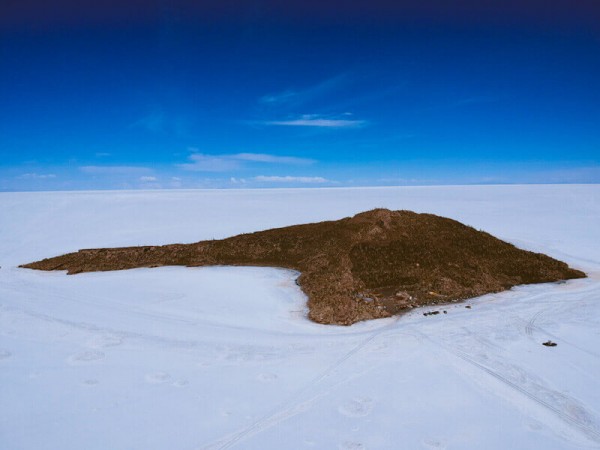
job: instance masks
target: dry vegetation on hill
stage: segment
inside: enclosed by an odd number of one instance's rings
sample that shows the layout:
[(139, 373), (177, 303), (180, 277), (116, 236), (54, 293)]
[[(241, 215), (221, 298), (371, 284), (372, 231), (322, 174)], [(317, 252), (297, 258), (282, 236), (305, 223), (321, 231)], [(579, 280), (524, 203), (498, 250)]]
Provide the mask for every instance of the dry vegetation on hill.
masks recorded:
[(391, 316), (421, 305), (446, 303), (508, 289), (515, 285), (546, 282), (585, 277), (584, 273), (570, 268), (564, 263), (544, 255), (519, 249), (490, 235), (450, 219), (428, 214), (377, 209), (339, 220), (293, 226), (240, 235), (225, 239), (186, 244), (84, 250), (24, 265), (22, 267), (44, 270), (67, 270), (69, 274), (171, 265), (197, 266), (220, 265), (246, 265), (283, 267), (300, 271), (299, 284), (308, 297), (309, 318), (319, 323), (348, 325), (358, 321)]

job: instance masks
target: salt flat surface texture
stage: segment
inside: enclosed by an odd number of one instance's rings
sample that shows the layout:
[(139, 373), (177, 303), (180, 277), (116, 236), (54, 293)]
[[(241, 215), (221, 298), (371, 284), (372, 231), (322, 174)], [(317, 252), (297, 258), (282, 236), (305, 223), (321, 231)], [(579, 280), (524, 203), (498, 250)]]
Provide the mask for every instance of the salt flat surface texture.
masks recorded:
[[(2, 193), (0, 201), (0, 449), (188, 449), (217, 448), (272, 449), (338, 448), (343, 449), (564, 449), (600, 448), (600, 185), (578, 186), (425, 187), (315, 190)], [(306, 320), (305, 298), (293, 282), (297, 274), (280, 269), (211, 267), (201, 268), (171, 267), (76, 275), (17, 269), (17, 265), (83, 248), (193, 242), (286, 225), (339, 218), (376, 207), (416, 210), (451, 217), (528, 249), (544, 252), (588, 273), (590, 278), (559, 284), (527, 286), (469, 301), (471, 310), (457, 304), (446, 308), (447, 314), (424, 317), (420, 309), (402, 317), (340, 327), (317, 325)], [(559, 344), (552, 349), (540, 345), (549, 338)]]

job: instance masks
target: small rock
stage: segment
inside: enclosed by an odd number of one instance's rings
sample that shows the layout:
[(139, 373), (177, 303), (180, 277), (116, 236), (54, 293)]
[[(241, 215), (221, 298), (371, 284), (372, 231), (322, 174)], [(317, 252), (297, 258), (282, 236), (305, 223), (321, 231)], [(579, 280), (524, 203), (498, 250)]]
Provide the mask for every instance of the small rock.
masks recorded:
[(395, 293), (395, 296), (399, 299), (407, 302), (412, 300), (412, 296), (405, 291), (399, 291)]
[(445, 314), (447, 314), (447, 311), (445, 310), (442, 312)]
[(553, 347), (557, 346), (557, 343), (554, 342), (550, 340), (547, 341), (542, 344), (543, 345), (549, 347)]
[(466, 305), (465, 308), (470, 309), (471, 309), (471, 306), (470, 305)]

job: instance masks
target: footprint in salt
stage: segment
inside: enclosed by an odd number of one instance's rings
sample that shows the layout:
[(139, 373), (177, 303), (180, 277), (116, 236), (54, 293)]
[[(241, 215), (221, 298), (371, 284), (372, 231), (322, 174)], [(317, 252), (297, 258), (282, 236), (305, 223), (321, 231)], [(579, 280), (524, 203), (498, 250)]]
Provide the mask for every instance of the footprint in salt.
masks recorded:
[(263, 382), (272, 382), (279, 378), (278, 377), (276, 374), (272, 373), (262, 373), (257, 376), (257, 380)]
[(338, 448), (341, 450), (366, 450), (367, 448), (363, 443), (352, 441), (346, 441), (340, 444), (339, 444)]
[(422, 441), (423, 446), (427, 448), (434, 449), (445, 449), (446, 447), (444, 443), (441, 440), (433, 438), (427, 438)]
[(339, 413), (346, 416), (351, 417), (362, 417), (366, 416), (370, 414), (374, 406), (374, 401), (370, 398), (367, 397), (363, 398), (355, 398), (345, 402), (341, 405), (338, 408)]
[(73, 355), (68, 358), (68, 362), (72, 364), (77, 364), (95, 362), (100, 360), (104, 358), (105, 354), (100, 351), (85, 351), (77, 354)]
[(151, 384), (159, 384), (164, 383), (170, 380), (172, 378), (171, 377), (168, 373), (164, 372), (156, 372), (151, 374), (147, 374), (145, 377), (146, 381)]
[(112, 334), (104, 334), (95, 336), (91, 339), (87, 343), (89, 347), (96, 348), (105, 348), (118, 346), (123, 343), (123, 339), (119, 335), (110, 333)]
[(542, 425), (538, 422), (534, 420), (530, 420), (527, 424), (527, 428), (531, 430), (532, 431), (538, 431), (542, 429), (543, 428)]

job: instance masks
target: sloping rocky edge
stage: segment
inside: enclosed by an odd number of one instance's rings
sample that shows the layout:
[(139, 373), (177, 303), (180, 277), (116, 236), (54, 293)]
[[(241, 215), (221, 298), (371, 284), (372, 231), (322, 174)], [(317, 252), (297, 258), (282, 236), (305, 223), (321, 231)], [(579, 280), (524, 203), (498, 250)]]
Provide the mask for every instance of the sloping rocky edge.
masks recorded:
[(237, 266), (267, 266), (293, 269), (301, 272), (297, 282), (308, 297), (309, 318), (317, 323), (347, 325), (360, 321), (391, 316), (418, 306), (454, 302), (488, 293), (503, 291), (516, 285), (547, 282), (586, 277), (583, 272), (569, 268), (566, 264), (542, 254), (521, 250), (488, 234), (450, 219), (428, 214), (382, 209), (376, 209), (339, 220), (292, 226), (240, 235), (221, 240), (202, 241), (197, 243), (119, 248), (88, 249), (20, 266), (42, 270), (67, 270), (68, 274), (175, 265), (194, 266), (230, 265)]

